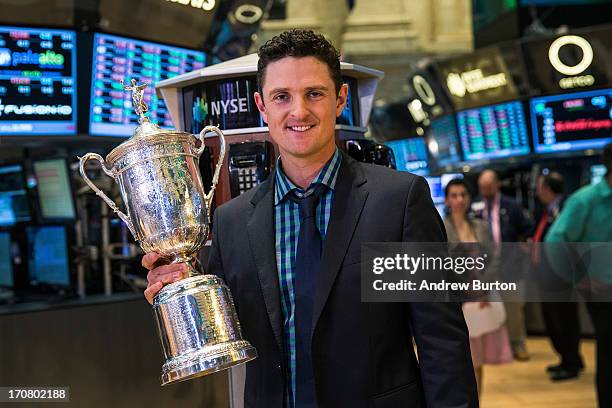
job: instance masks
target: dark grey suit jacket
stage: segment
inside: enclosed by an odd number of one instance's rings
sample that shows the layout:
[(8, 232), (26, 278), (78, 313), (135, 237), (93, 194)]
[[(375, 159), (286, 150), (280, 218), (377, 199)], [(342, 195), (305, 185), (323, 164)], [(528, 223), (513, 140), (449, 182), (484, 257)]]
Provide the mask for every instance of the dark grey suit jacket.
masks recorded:
[[(444, 226), (433, 205), (427, 184), (422, 177), (357, 162), (343, 154), (321, 261), (320, 281), (314, 305), (312, 356), (315, 373), (317, 398), (320, 407), (415, 407), (478, 407), (477, 394), (470, 355), (468, 333), (459, 305), (446, 303), (362, 303), (360, 279), (361, 242), (446, 241)], [(232, 292), (245, 337), (258, 349), (259, 357), (246, 365), (245, 407), (284, 408), (287, 365), (278, 275), (275, 254), (274, 213), (274, 174), (266, 182), (220, 207), (214, 212), (213, 237), (207, 272), (216, 274), (224, 279)], [(419, 362), (412, 346), (413, 336), (418, 349)]]

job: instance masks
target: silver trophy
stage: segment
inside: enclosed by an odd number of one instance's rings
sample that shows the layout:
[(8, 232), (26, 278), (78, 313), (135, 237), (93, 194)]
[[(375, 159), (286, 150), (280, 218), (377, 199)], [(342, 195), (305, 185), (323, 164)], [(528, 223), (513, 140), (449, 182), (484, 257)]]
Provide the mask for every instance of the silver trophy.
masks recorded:
[[(125, 90), (132, 92), (133, 105), (139, 117), (139, 124), (132, 137), (114, 149), (103, 159), (99, 154), (89, 153), (80, 158), (80, 173), (85, 182), (101, 197), (128, 227), (145, 252), (155, 251), (172, 263), (184, 263), (188, 265), (189, 277), (165, 286), (154, 298), (153, 312), (166, 361), (162, 366), (161, 385), (189, 379), (219, 371), (254, 359), (257, 355), (255, 348), (243, 338), (231, 295), (223, 281), (214, 275), (203, 275), (196, 255), (205, 243), (209, 232), (211, 203), (225, 154), (225, 142), (223, 134), (217, 127), (208, 126), (199, 133), (199, 147), (195, 135), (182, 132), (162, 130), (145, 116), (147, 107), (142, 98), (147, 84), (138, 85), (133, 78), (130, 86), (124, 86)], [(210, 191), (205, 195), (198, 165), (200, 156), (205, 149), (204, 134), (214, 132), (218, 135), (221, 148)], [(118, 183), (123, 201), (128, 209), (126, 215), (86, 176), (85, 165), (91, 159), (99, 161), (103, 171)]]

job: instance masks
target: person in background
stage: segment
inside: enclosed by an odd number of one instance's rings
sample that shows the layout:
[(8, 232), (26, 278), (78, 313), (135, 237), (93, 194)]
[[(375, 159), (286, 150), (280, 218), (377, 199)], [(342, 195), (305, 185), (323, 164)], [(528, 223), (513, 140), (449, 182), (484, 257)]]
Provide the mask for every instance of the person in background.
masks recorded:
[[(545, 242), (555, 243), (560, 242), (605, 243), (612, 242), (612, 144), (608, 144), (603, 150), (602, 159), (607, 171), (606, 175), (599, 183), (581, 188), (568, 198), (559, 216), (553, 224), (545, 237)], [(588, 302), (587, 307), (593, 323), (597, 348), (596, 365), (596, 379), (599, 407), (612, 407), (612, 302)], [(607, 285), (612, 284), (612, 273), (608, 270), (598, 270), (596, 276), (590, 274), (591, 278)]]
[[(455, 242), (468, 243), (481, 243), (485, 248), (494, 249), (495, 245), (487, 224), (483, 221), (467, 215), (470, 208), (471, 196), (466, 182), (461, 179), (452, 179), (445, 188), (445, 204), (448, 210), (448, 214), (444, 220), (449, 243)], [(506, 364), (512, 362), (512, 353), (508, 333), (506, 328), (502, 323), (499, 327), (476, 336), (470, 331), (470, 346), (472, 358), (479, 394), (482, 394), (483, 380), (483, 365), (488, 364)], [(469, 303), (463, 304), (463, 311), (467, 322), (482, 319), (482, 313), (474, 313), (474, 317), (468, 315), (474, 312)], [(480, 309), (488, 309), (492, 312), (490, 302), (476, 302)], [(500, 302), (499, 306), (504, 307)]]
[[(560, 357), (560, 363), (547, 367), (547, 371), (552, 381), (558, 381), (576, 378), (584, 366), (579, 350), (580, 332), (580, 324), (578, 314), (578, 308), (576, 302), (541, 302), (541, 308), (545, 326), (553, 347)], [(536, 188), (536, 194), (538, 198), (545, 207), (532, 237), (535, 246), (532, 258), (535, 264), (545, 264), (536, 245), (543, 242), (550, 228), (559, 215), (564, 203), (564, 182), (562, 176), (555, 171), (538, 177)], [(557, 289), (564, 283), (557, 279), (554, 283)], [(552, 279), (554, 274), (546, 273), (547, 279)], [(567, 289), (572, 290), (568, 285)]]
[[(525, 240), (530, 229), (530, 224), (518, 203), (510, 197), (501, 194), (499, 178), (495, 171), (488, 169), (482, 172), (478, 180), (479, 191), (482, 202), (474, 205), (477, 215), (488, 223), (494, 241), (498, 246), (503, 242), (520, 242)], [(529, 357), (526, 344), (526, 330), (524, 312), (524, 302), (505, 302), (507, 317), (506, 324), (509, 334), (514, 358), (519, 361), (527, 361)], [(505, 278), (506, 270), (501, 270), (500, 275)], [(519, 280), (519, 276), (513, 276), (511, 280)]]

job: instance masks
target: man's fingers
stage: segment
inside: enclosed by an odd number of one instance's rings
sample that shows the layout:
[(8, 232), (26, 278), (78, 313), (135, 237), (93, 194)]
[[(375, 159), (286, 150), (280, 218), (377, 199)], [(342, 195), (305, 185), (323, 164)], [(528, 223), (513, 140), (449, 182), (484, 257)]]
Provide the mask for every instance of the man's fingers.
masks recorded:
[(163, 286), (163, 282), (159, 281), (148, 287), (147, 288), (144, 292), (145, 297), (150, 304), (153, 304), (153, 300), (155, 296)]
[(149, 271), (147, 275), (147, 279), (150, 286), (151, 285), (159, 281), (163, 281), (163, 283), (170, 283), (174, 281), (178, 280), (184, 277), (188, 267), (184, 264), (171, 264), (169, 265), (163, 265)]
[(143, 267), (149, 270), (153, 269), (156, 261), (160, 258), (159, 254), (155, 252), (150, 252), (146, 254), (143, 257), (141, 262)]

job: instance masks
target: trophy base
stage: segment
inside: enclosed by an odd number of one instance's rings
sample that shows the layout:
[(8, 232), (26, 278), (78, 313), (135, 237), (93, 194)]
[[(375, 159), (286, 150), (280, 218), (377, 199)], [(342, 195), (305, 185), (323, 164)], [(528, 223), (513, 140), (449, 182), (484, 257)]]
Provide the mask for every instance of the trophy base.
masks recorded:
[(255, 348), (245, 341), (236, 341), (225, 345), (225, 351), (212, 355), (208, 352), (197, 351), (192, 354), (188, 354), (180, 357), (180, 361), (171, 360), (166, 363), (162, 369), (161, 382), (162, 386), (183, 381), (210, 374), (253, 360), (258, 356)]

